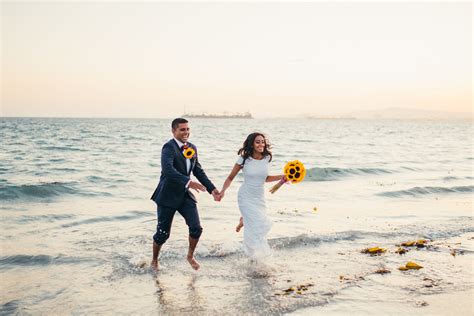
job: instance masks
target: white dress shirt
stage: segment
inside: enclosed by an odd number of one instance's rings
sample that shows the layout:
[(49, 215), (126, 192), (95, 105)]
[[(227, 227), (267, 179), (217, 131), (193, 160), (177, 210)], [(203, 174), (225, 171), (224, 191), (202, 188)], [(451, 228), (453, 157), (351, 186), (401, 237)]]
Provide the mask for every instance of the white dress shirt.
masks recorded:
[[(188, 175), (191, 167), (191, 162), (189, 158), (185, 158), (186, 160), (186, 169)], [(185, 144), (178, 140), (179, 139), (174, 138), (174, 139), (178, 145), (179, 149), (180, 148)], [(189, 185), (191, 181), (192, 180), (189, 180), (185, 186), (187, 189)]]

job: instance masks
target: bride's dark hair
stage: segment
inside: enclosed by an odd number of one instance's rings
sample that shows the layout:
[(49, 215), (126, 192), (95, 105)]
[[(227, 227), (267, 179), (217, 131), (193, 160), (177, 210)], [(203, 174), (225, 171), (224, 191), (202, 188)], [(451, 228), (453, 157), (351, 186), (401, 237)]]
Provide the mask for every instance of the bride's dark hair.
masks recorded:
[(270, 161), (272, 161), (271, 145), (263, 133), (255, 132), (250, 134), (249, 134), (246, 139), (243, 143), (243, 147), (238, 150), (238, 155), (242, 156), (244, 161), (243, 160), (243, 164), (245, 163), (246, 159), (252, 156), (254, 152), (254, 148), (253, 145), (256, 137), (261, 136), (264, 138), (265, 143), (265, 147), (263, 153), (262, 152), (263, 157), (270, 156), (269, 162)]

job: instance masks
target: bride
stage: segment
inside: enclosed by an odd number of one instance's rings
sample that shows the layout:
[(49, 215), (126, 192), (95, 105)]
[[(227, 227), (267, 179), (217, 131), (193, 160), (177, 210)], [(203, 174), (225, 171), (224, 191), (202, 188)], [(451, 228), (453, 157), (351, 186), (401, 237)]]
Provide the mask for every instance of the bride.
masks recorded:
[(266, 210), (264, 192), (264, 182), (279, 181), (285, 175), (268, 175), (268, 166), (272, 159), (272, 154), (270, 150), (270, 144), (267, 143), (265, 136), (261, 133), (256, 132), (247, 136), (242, 148), (238, 151), (239, 158), (224, 183), (220, 193), (222, 198), (236, 176), (241, 169), (244, 175), (244, 181), (238, 192), (238, 203), (241, 215), (240, 221), (236, 228), (237, 233), (244, 226), (244, 239), (243, 244), (244, 252), (252, 259), (257, 259), (265, 257), (272, 254), (266, 237), (272, 225), (266, 214)]

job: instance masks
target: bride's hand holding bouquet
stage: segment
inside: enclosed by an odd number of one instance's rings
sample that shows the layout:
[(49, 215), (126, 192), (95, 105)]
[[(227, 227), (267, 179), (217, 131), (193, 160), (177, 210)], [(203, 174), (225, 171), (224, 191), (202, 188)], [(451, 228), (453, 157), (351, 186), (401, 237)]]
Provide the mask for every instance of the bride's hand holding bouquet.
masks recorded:
[(284, 176), (282, 176), (280, 181), (271, 188), (270, 191), (272, 194), (276, 192), (283, 184), (289, 182), (293, 183), (297, 183), (302, 182), (306, 174), (306, 171), (304, 165), (300, 161), (296, 160), (287, 163), (284, 168)]

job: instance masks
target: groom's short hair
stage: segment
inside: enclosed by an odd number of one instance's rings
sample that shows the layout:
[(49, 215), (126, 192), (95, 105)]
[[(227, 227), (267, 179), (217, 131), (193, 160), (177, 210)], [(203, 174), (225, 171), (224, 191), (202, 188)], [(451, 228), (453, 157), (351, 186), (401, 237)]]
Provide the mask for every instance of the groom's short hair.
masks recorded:
[(171, 126), (173, 130), (174, 129), (178, 128), (179, 124), (185, 123), (189, 123), (188, 122), (186, 119), (182, 118), (175, 118), (172, 122)]

